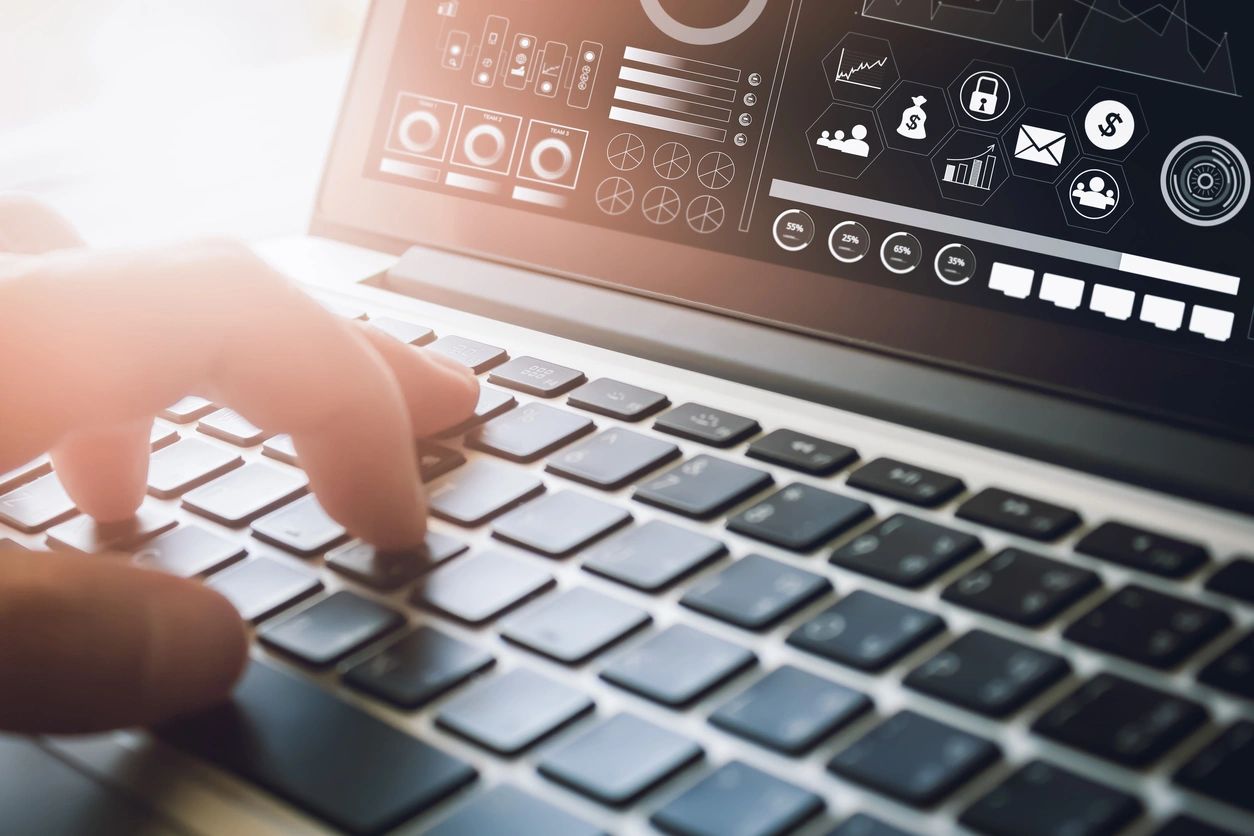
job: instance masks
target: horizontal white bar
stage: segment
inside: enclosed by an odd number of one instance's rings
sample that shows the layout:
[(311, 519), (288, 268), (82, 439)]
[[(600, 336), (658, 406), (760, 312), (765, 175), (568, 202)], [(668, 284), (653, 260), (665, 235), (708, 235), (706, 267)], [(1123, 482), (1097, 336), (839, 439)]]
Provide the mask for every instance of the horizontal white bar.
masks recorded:
[(439, 181), (439, 170), (430, 167), (396, 160), (388, 158), (383, 158), (380, 163), (380, 172), (435, 183)]
[(521, 186), (515, 186), (512, 192), (512, 197), (517, 200), (553, 208), (564, 208), (567, 204), (563, 196)]
[(710, 127), (672, 118), (619, 107), (612, 107), (610, 113), (611, 120), (662, 130), (689, 136), (721, 142), (725, 141), (727, 133), (724, 129)]
[(737, 90), (719, 85), (709, 84), (630, 67), (621, 67), (619, 74), (620, 80), (667, 89), (682, 93), (701, 96), (727, 102), (735, 102)]
[(498, 189), (495, 183), (475, 177), (450, 171), (445, 176), (445, 184), (452, 186), (487, 194), (496, 194)]
[(1191, 287), (1237, 296), (1241, 280), (1237, 277), (1133, 255), (1123, 254), (1120, 261), (1120, 270), (1142, 276)]

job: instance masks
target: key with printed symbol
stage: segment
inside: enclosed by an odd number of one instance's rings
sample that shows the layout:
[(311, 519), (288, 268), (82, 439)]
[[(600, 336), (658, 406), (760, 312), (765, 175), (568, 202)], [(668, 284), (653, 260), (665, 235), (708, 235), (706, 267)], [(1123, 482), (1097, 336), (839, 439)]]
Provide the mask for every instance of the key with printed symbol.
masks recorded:
[(638, 479), (643, 475), (680, 456), (680, 449), (674, 444), (625, 429), (611, 428), (581, 442), (551, 458), (546, 466), (547, 471), (606, 490), (614, 490)]
[(949, 585), (942, 593), (943, 599), (985, 614), (1027, 627), (1041, 626), (1100, 587), (1102, 581), (1094, 572), (1052, 559), (1011, 548), (1004, 550)]
[(864, 590), (856, 590), (793, 631), (787, 638), (788, 644), (830, 660), (864, 671), (877, 671), (885, 668), (943, 631), (946, 623), (940, 616), (878, 596)]
[(1169, 578), (1183, 578), (1195, 571), (1210, 560), (1205, 548), (1199, 544), (1185, 541), (1115, 522), (1107, 522), (1087, 534), (1075, 547), (1077, 552), (1103, 560)]
[(1025, 537), (1042, 541), (1056, 540), (1080, 524), (1081, 520), (1078, 514), (1069, 509), (996, 488), (987, 488), (964, 502), (957, 512), (957, 517)]
[(961, 479), (887, 458), (878, 458), (860, 468), (849, 477), (848, 484), (852, 487), (924, 507), (934, 507), (942, 504), (962, 491), (965, 487)]
[(764, 471), (705, 455), (699, 455), (640, 485), (633, 494), (636, 500), (660, 507), (692, 518), (708, 519), (769, 486), (773, 480), (772, 476)]
[(317, 554), (339, 543), (347, 537), (347, 530), (328, 516), (314, 496), (308, 495), (252, 522), (253, 536), (302, 556)]
[(468, 367), (476, 374), (480, 374), (508, 360), (508, 353), (503, 349), (466, 338), (453, 335), (446, 335), (429, 344), (428, 349), (442, 354)]
[(628, 529), (597, 544), (585, 551), (584, 570), (646, 592), (657, 592), (727, 553), (726, 546), (718, 540), (660, 520), (651, 520), (643, 525)]
[(494, 537), (551, 557), (560, 557), (570, 554), (596, 539), (628, 523), (632, 517), (625, 509), (585, 495), (576, 491), (561, 491), (550, 493), (504, 515), (493, 526)]
[(787, 429), (778, 429), (754, 441), (746, 452), (747, 456), (816, 476), (826, 476), (834, 474), (857, 458), (857, 452), (849, 447)]
[(1111, 596), (1067, 627), (1062, 636), (1070, 641), (1153, 668), (1168, 670), (1182, 663), (1231, 626), (1232, 618), (1221, 610), (1164, 594), (1138, 585), (1129, 585)]
[(585, 382), (586, 378), (583, 373), (577, 370), (544, 361), (528, 356), (519, 356), (493, 370), (489, 376), (489, 382), (538, 397), (553, 398), (565, 393)]
[(437, 438), (449, 438), (464, 434), (490, 420), (497, 417), (514, 408), (517, 404), (517, 400), (511, 393), (495, 387), (485, 385), (481, 385), (477, 404), (470, 418), (455, 426), (437, 434)]
[(835, 550), (830, 557), (830, 563), (903, 587), (919, 588), (976, 552), (981, 544), (975, 536), (904, 514), (897, 514)]
[(686, 403), (675, 408), (658, 418), (653, 425), (656, 430), (690, 440), (724, 448), (732, 446), (761, 431), (758, 422), (753, 419), (694, 403)]
[(750, 554), (692, 585), (680, 600), (682, 605), (745, 629), (764, 630), (832, 590), (831, 583), (823, 577), (756, 554)]
[(871, 515), (873, 511), (868, 504), (801, 483), (795, 483), (783, 488), (730, 519), (727, 526), (731, 531), (796, 552), (808, 552), (840, 534)]
[(569, 404), (577, 408), (630, 422), (638, 421), (664, 408), (669, 402), (666, 395), (606, 378), (600, 378), (585, 384), (572, 392), (568, 399)]

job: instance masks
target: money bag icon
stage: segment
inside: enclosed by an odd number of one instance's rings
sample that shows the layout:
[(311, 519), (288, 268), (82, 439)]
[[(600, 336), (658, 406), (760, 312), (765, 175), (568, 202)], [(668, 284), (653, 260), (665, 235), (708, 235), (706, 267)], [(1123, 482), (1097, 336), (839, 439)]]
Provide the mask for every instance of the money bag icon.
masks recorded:
[(917, 140), (925, 139), (927, 135), (925, 125), (928, 117), (922, 106), (928, 101), (925, 96), (913, 96), (913, 105), (904, 110), (900, 124), (897, 130), (898, 134), (908, 139)]

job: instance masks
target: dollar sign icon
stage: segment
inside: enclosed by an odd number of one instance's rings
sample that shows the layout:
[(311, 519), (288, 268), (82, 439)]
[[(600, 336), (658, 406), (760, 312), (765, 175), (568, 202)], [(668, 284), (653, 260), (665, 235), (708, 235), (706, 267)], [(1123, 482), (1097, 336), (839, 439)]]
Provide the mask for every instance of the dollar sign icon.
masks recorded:
[(917, 130), (919, 123), (919, 118), (916, 114), (910, 116), (908, 122), (908, 128), (913, 131), (913, 130)]
[(1120, 101), (1110, 99), (1097, 102), (1089, 109), (1084, 123), (1088, 140), (1098, 149), (1105, 151), (1116, 151), (1128, 145), (1136, 134), (1136, 119), (1128, 105)]
[(1120, 114), (1115, 112), (1112, 112), (1107, 115), (1105, 122), (1098, 129), (1099, 133), (1105, 137), (1113, 137), (1117, 131), (1116, 124), (1122, 124), (1124, 120)]

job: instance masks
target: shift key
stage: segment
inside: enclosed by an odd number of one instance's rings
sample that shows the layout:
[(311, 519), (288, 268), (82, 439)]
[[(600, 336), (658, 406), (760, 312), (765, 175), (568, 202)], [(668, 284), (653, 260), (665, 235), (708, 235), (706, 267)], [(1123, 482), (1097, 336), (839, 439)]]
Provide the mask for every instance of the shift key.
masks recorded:
[(252, 662), (228, 703), (172, 721), (157, 729), (158, 736), (172, 746), (269, 791), (336, 828), (354, 834), (376, 834), (391, 830), (476, 779), (476, 771), (469, 765), (327, 693), (320, 686), (259, 662)]

